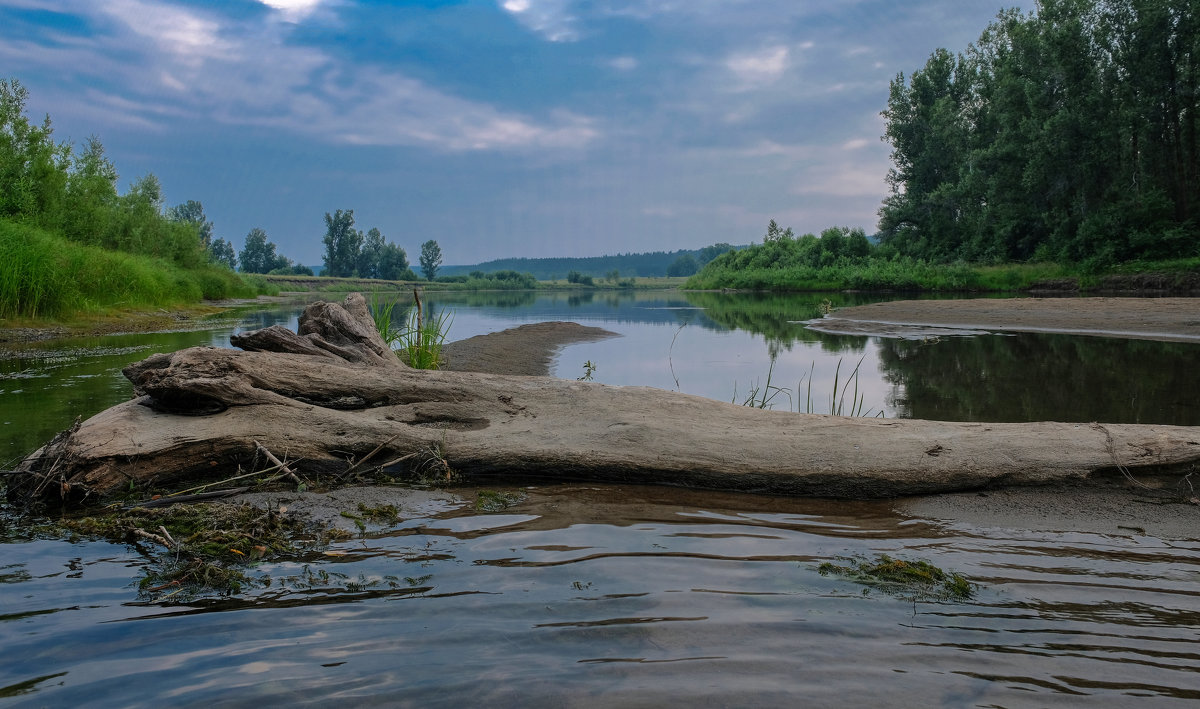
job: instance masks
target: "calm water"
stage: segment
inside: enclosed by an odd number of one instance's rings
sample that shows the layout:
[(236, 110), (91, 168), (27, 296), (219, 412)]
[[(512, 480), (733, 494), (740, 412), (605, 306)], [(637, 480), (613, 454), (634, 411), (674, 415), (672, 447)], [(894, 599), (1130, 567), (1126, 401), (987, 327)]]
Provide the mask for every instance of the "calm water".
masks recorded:
[[(675, 489), (569, 484), (516, 488), (526, 499), (502, 514), (481, 515), (465, 504), (433, 501), (406, 508), (403, 523), (363, 534), (316, 556), (260, 565), (252, 572), (271, 584), (234, 597), (191, 599), (140, 597), (136, 585), (150, 559), (134, 546), (13, 538), (0, 546), (0, 706), (200, 706), (352, 703), (391, 706), (862, 706), (1195, 706), (1200, 693), (1200, 537), (1163, 539), (1120, 528), (1101, 534), (992, 528), (905, 516), (889, 504), (784, 499)], [(803, 379), (813, 372), (812, 409), (826, 411), (834, 371), (862, 363), (857, 382), (865, 406), (888, 415), (951, 419), (1200, 422), (1194, 393), (1198, 346), (1024, 334), (902, 342), (817, 334), (795, 323), (818, 316), (823, 298), (847, 305), (846, 296), (743, 298), (649, 294), (620, 298), (597, 294), (591, 299), (524, 295), (433, 299), (454, 311), (453, 339), (538, 320), (567, 319), (612, 329), (623, 337), (565, 348), (557, 374), (576, 378), (592, 360), (599, 382), (654, 385), (731, 401), (766, 383), (791, 389), (772, 401), (780, 409), (808, 407)], [(199, 344), (226, 345), (233, 330), (294, 321), (299, 305), (256, 314), (200, 332), (120, 337), (70, 343), (0, 363), (0, 431), (9, 459), (21, 456), (73, 420), (129, 397), (118, 368), (153, 353)], [(942, 602), (891, 596), (815, 572), (822, 560), (880, 553), (929, 560), (981, 584), (972, 601)]]

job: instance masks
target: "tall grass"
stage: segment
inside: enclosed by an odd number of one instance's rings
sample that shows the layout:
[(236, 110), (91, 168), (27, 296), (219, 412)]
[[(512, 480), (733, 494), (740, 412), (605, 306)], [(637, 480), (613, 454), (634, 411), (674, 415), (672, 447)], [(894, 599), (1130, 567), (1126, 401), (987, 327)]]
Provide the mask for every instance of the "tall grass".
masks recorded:
[(67, 317), (77, 313), (95, 313), (107, 310), (135, 307), (156, 307), (194, 303), (204, 299), (251, 297), (260, 291), (227, 268), (208, 264), (188, 269), (166, 260), (80, 244), (27, 224), (0, 219), (0, 318), (20, 317), (50, 319)]
[(389, 298), (372, 292), (370, 308), (377, 331), (388, 346), (396, 351), (403, 361), (417, 369), (439, 369), (443, 362), (443, 349), (453, 318), (452, 313), (445, 310), (428, 318), (424, 317), (423, 308), (418, 292), (414, 290), (413, 295), (415, 304), (409, 311), (404, 327), (397, 327), (396, 312), (400, 307), (398, 298)]
[[(788, 399), (788, 411), (793, 410), (795, 402), (803, 402), (805, 407), (795, 409), (802, 413), (815, 413), (813, 401), (813, 374), (815, 370), (815, 361), (810, 367), (810, 372), (797, 384), (796, 397), (794, 401), (789, 389), (773, 385), (772, 382), (775, 360), (772, 358), (765, 384), (752, 384), (747, 395), (742, 402), (743, 406), (762, 409), (773, 409), (778, 398), (782, 395)], [(838, 361), (828, 401), (828, 413), (836, 416), (884, 418), (883, 410), (876, 411), (865, 407), (865, 394), (860, 393), (858, 384), (860, 369), (865, 356), (858, 361), (850, 374), (843, 381), (841, 374), (842, 359)], [(737, 403), (737, 395), (735, 388), (733, 403)]]

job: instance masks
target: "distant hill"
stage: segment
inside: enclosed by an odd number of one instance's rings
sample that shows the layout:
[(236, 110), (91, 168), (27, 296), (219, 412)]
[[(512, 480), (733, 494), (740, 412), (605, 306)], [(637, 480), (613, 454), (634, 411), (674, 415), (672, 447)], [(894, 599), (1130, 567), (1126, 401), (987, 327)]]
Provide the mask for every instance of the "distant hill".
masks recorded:
[(746, 248), (727, 244), (716, 244), (701, 249), (622, 254), (591, 257), (523, 258), (498, 259), (473, 265), (447, 265), (438, 270), (441, 276), (468, 275), (472, 271), (490, 272), (508, 270), (531, 274), (539, 280), (565, 279), (572, 270), (584, 275), (601, 278), (614, 271), (619, 272), (620, 277), (660, 277), (668, 275), (668, 268), (682, 257), (690, 256), (699, 267), (726, 251)]

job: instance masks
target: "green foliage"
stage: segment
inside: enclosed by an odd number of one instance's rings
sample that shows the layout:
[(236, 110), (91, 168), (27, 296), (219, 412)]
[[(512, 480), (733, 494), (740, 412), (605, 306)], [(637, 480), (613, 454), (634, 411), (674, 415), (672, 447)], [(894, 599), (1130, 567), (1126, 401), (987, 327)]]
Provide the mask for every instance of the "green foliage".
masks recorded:
[(277, 268), (271, 270), (267, 275), (283, 275), (306, 276), (315, 276), (311, 267), (300, 264), (293, 264)]
[(147, 256), (118, 252), (71, 242), (62, 237), (26, 224), (0, 219), (0, 317), (61, 317), (76, 312), (97, 312), (105, 309), (171, 305), (195, 302), (203, 298), (214, 299), (251, 296), (261, 291), (222, 266), (208, 263), (185, 269), (171, 262)]
[(538, 281), (530, 274), (507, 270), (503, 270), (488, 274), (481, 271), (475, 271), (460, 281), (469, 290), (532, 290), (538, 288)]
[(369, 305), (376, 328), (383, 340), (400, 355), (405, 362), (415, 369), (439, 369), (442, 363), (442, 352), (453, 315), (446, 310), (425, 319), (420, 299), (414, 290), (415, 306), (409, 312), (404, 327), (396, 327), (398, 312), (401, 308), (398, 297), (389, 298), (373, 292)]
[(416, 369), (439, 369), (443, 362), (442, 351), (454, 316), (449, 312), (444, 310), (423, 320), (420, 307), (412, 310), (406, 327), (400, 332), (398, 340), (400, 346), (397, 350), (403, 361)]
[[(699, 290), (724, 288), (746, 290), (787, 291), (815, 291), (861, 290), (970, 292), (983, 291), (1008, 292), (1026, 290), (1038, 282), (1077, 277), (1087, 272), (1085, 268), (1038, 262), (997, 265), (970, 265), (963, 262), (945, 263), (898, 254), (892, 245), (873, 246), (860, 229), (832, 228), (824, 230), (820, 237), (809, 234), (796, 238), (775, 238), (739, 251), (728, 252), (714, 259), (686, 282), (685, 288)], [(1110, 266), (1100, 266), (1093, 273), (1112, 271)]]
[(519, 503), (524, 500), (525, 495), (518, 492), (509, 492), (489, 490), (478, 490), (474, 507), (476, 511), (487, 513), (501, 512)]
[(360, 249), (364, 238), (362, 232), (355, 230), (353, 210), (339, 210), (332, 215), (327, 212), (324, 216), (327, 229), (323, 241), (325, 248), (324, 260), (325, 270), (324, 275), (334, 277), (348, 277), (356, 275), (355, 270), (358, 263)]
[(614, 270), (626, 275), (646, 278), (666, 276), (668, 267), (681, 257), (690, 254), (701, 267), (720, 254), (739, 248), (725, 243), (721, 243), (699, 249), (664, 252), (631, 253), (591, 257), (519, 258), (498, 259), (469, 266), (446, 266), (438, 271), (447, 275), (456, 275), (474, 270), (489, 272), (499, 270), (511, 270), (531, 274), (541, 281), (550, 281), (563, 278), (565, 274), (577, 273), (581, 277), (599, 278)]
[(290, 259), (277, 254), (277, 245), (268, 240), (266, 232), (262, 228), (255, 227), (248, 232), (244, 240), (244, 245), (240, 255), (241, 268), (244, 273), (270, 273), (282, 269), (288, 269), (291, 265)]
[(211, 243), (209, 247), (209, 257), (212, 262), (226, 266), (231, 270), (235, 270), (237, 265), (237, 258), (234, 251), (233, 245), (222, 238), (218, 238)]
[(858, 557), (842, 559), (846, 564), (821, 563), (817, 571), (823, 576), (834, 575), (891, 594), (919, 600), (968, 600), (973, 592), (973, 584), (965, 577), (958, 573), (945, 571), (924, 560), (912, 560), (894, 559), (886, 554), (880, 554), (873, 560)]
[(316, 525), (295, 517), (246, 505), (211, 504), (179, 504), (164, 508), (134, 508), (98, 516), (62, 520), (63, 526), (77, 534), (134, 544), (147, 551), (150, 561), (139, 584), (140, 593), (160, 601), (182, 592), (188, 598), (208, 593), (235, 593), (259, 581), (247, 575), (250, 563), (282, 557), (291, 557), (327, 545), (337, 534), (327, 526)]
[(667, 268), (667, 277), (685, 277), (693, 275), (698, 271), (700, 266), (695, 257), (690, 254), (685, 254), (680, 256)]
[(358, 277), (367, 278), (380, 278), (380, 263), (386, 244), (385, 238), (378, 228), (372, 227), (365, 235), (358, 256), (356, 269)]
[(893, 80), (885, 116), (894, 167), (888, 178), (893, 190), (880, 211), (881, 240), (902, 255), (937, 262), (960, 260), (993, 263), (1034, 259), (1080, 263), (1095, 271), (1132, 258), (1157, 259), (1196, 256), (1200, 238), (1200, 93), (1200, 6), (1189, 0), (1043, 0), (1036, 14), (1005, 10), (963, 55), (937, 50), (922, 69)]
[[(77, 153), (69, 143), (54, 144), (49, 116), (36, 125), (23, 115), (28, 92), (14, 79), (0, 80), (0, 238), (5, 244), (0, 256), (0, 312), (7, 316), (60, 317), (76, 311), (93, 311), (105, 308), (172, 304), (254, 293), (253, 289), (223, 266), (231, 263), (232, 251), (224, 241), (211, 242), (211, 224), (204, 218), (201, 203), (190, 201), (164, 212), (161, 186), (153, 174), (136, 179), (124, 196), (116, 191), (117, 173), (95, 136)], [(215, 242), (220, 253), (206, 248)]]
[(405, 250), (393, 243), (388, 242), (383, 247), (379, 255), (376, 272), (378, 278), (388, 280), (416, 280), (416, 276), (411, 270)]
[(592, 276), (582, 274), (578, 271), (573, 270), (567, 273), (567, 279), (568, 283), (573, 283), (588, 286), (594, 286), (594, 280)]
[(428, 240), (422, 244), (419, 260), (421, 269), (425, 276), (426, 280), (433, 281), (442, 262), (442, 254), (439, 244), (434, 240)]
[(167, 210), (166, 216), (170, 221), (190, 225), (195, 229), (203, 247), (207, 249), (211, 248), (213, 228), (212, 222), (208, 221), (204, 213), (202, 204), (198, 201), (190, 200)]

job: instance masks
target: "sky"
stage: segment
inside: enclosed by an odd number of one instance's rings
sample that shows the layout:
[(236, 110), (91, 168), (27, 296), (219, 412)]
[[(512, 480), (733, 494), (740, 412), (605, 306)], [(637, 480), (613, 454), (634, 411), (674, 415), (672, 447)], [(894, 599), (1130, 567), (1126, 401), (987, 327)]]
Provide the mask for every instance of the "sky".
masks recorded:
[(160, 179), (167, 205), (200, 200), (215, 232), (241, 249), (247, 231), (262, 227), (281, 253), (302, 264), (320, 265), (325, 212), (353, 208), (357, 229), (376, 227), (415, 261), (424, 240), (438, 240), (446, 264), (476, 264), (493, 258), (583, 256), (699, 248), (711, 244), (760, 242), (770, 219), (801, 234), (841, 225), (874, 233), (890, 164), (882, 117), (891, 79), (920, 68), (936, 48), (964, 51), (1004, 6), (1031, 9), (1033, 4), (987, 0), (261, 0), (0, 0), (0, 76), (18, 79), (29, 91), (28, 115), (50, 115), (57, 139), (80, 145), (97, 135), (120, 173), (120, 190), (150, 172)]

